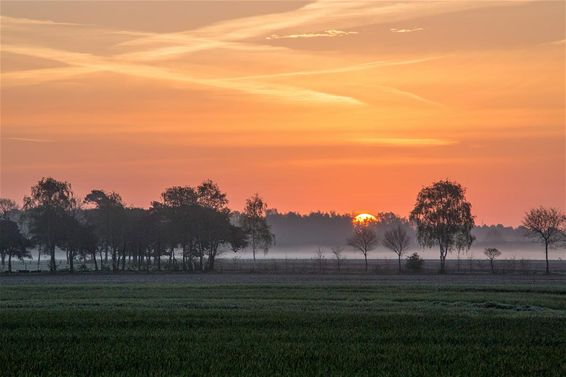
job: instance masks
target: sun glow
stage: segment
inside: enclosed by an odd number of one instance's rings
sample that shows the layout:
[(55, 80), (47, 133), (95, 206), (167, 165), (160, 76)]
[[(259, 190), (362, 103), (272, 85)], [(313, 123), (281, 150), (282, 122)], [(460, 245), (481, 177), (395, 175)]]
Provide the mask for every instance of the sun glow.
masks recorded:
[(363, 213), (354, 217), (352, 221), (354, 225), (367, 225), (371, 223), (377, 222), (377, 218), (371, 214)]

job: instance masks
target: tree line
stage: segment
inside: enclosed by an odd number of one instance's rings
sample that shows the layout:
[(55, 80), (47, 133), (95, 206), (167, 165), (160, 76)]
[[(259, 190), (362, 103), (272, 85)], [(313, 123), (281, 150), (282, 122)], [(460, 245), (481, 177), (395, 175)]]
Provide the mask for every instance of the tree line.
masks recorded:
[(96, 269), (110, 269), (114, 271), (124, 271), (128, 265), (139, 270), (152, 268), (161, 269), (164, 262), (186, 271), (212, 271), (217, 256), (224, 250), (238, 251), (250, 245), (254, 256), (258, 249), (267, 249), (274, 244), (274, 236), (265, 220), (267, 205), (257, 193), (247, 200), (244, 210), (236, 215), (229, 209), (226, 194), (210, 179), (197, 186), (176, 186), (168, 188), (162, 193), (159, 201), (152, 202), (149, 209), (127, 207), (118, 193), (94, 189), (82, 200), (78, 199), (72, 190), (70, 183), (50, 178), (44, 178), (31, 188), (31, 194), (24, 198), (21, 211), (13, 200), (0, 199), (0, 250), (3, 266), (7, 261), (10, 272), (12, 258), (22, 259), (30, 256), (30, 248), (38, 247), (38, 264), (42, 255), (48, 255), (50, 271), (57, 270), (56, 249), (64, 250), (71, 273), (75, 270), (76, 260), (91, 261)]
[[(471, 203), (465, 197), (465, 189), (459, 183), (446, 180), (436, 182), (420, 191), (413, 210), (406, 219), (390, 212), (379, 213), (375, 222), (352, 224), (352, 217), (347, 215), (314, 213), (307, 216), (291, 213), (283, 216), (269, 209), (258, 193), (248, 199), (242, 212), (229, 210), (227, 196), (214, 181), (206, 180), (197, 186), (173, 186), (164, 190), (159, 200), (152, 202), (148, 209), (126, 206), (118, 193), (94, 189), (81, 200), (74, 194), (70, 183), (50, 178), (44, 178), (31, 188), (30, 195), (25, 197), (21, 209), (13, 200), (0, 198), (0, 255), (3, 268), (6, 262), (12, 271), (12, 259), (31, 258), (31, 248), (37, 248), (39, 265), (42, 256), (48, 256), (50, 271), (57, 270), (56, 249), (64, 251), (70, 272), (75, 270), (75, 261), (92, 262), (95, 270), (123, 271), (130, 267), (139, 270), (170, 268), (186, 271), (213, 271), (217, 257), (222, 251), (231, 250), (237, 252), (245, 248), (251, 248), (255, 269), (256, 251), (266, 251), (276, 242), (271, 226), (292, 225), (287, 233), (281, 232), (280, 237), (292, 237), (297, 224), (302, 226), (314, 220), (317, 228), (310, 233), (322, 232), (328, 228), (336, 235), (347, 224), (351, 234), (346, 243), (363, 254), (367, 271), (369, 252), (381, 244), (396, 253), (401, 272), (401, 259), (414, 244), (428, 248), (438, 247), (441, 273), (446, 271), (446, 258), (451, 253), (469, 249), (476, 238), (473, 232), (475, 224)], [(524, 216), (522, 229), (545, 245), (546, 272), (550, 272), (548, 252), (551, 248), (566, 241), (566, 216), (558, 209), (541, 207), (529, 210)], [(493, 260), (501, 254), (496, 248), (486, 248), (486, 254), (493, 268)], [(332, 252), (340, 254), (343, 248), (336, 246)], [(418, 256), (413, 255), (411, 260), (418, 262)]]

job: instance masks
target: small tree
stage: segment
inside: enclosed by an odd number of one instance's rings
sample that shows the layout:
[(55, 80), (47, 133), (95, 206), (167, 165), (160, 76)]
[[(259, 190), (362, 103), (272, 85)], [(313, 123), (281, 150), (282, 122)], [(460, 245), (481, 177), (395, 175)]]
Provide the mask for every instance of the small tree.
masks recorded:
[(489, 259), (492, 273), (495, 273), (494, 264), (495, 259), (501, 255), (501, 251), (500, 251), (496, 248), (486, 248), (484, 251), (484, 253), (487, 257)]
[(317, 260), (319, 267), (319, 272), (323, 273), (323, 264), (325, 257), (325, 253), (323, 249), (319, 247), (315, 250), (315, 259)]
[(398, 257), (398, 272), (401, 273), (401, 258), (406, 252), (409, 248), (411, 240), (406, 228), (398, 224), (396, 227), (385, 232), (384, 236), (383, 245), (387, 248), (393, 251)]
[(523, 226), (531, 233), (529, 234), (545, 244), (546, 273), (550, 273), (548, 253), (548, 248), (564, 240), (566, 231), (566, 215), (556, 208), (548, 208), (540, 207), (535, 209), (532, 209), (526, 213), (523, 222)]
[(417, 225), (417, 239), (420, 245), (427, 247), (439, 246), (440, 252), (440, 273), (446, 273), (445, 265), (447, 254), (455, 250), (466, 250), (470, 248), (474, 238), (471, 233), (474, 223), (474, 218), (471, 213), (471, 204), (465, 199), (465, 189), (458, 183), (446, 180), (436, 182), (432, 185), (424, 188), (419, 192), (415, 206), (409, 219)]
[(12, 258), (15, 257), (21, 260), (22, 259), (30, 256), (28, 249), (30, 242), (22, 235), (16, 222), (9, 220), (0, 219), (0, 252), (8, 257), (8, 271), (12, 273)]
[(249, 244), (252, 250), (253, 256), (253, 267), (255, 271), (256, 257), (256, 251), (259, 249), (263, 249), (264, 253), (267, 253), (270, 247), (274, 244), (275, 238), (267, 221), (266, 217), (267, 205), (257, 193), (255, 195), (248, 199), (241, 217), (241, 226), (243, 230), (248, 236)]
[(369, 251), (374, 250), (378, 243), (377, 233), (369, 226), (364, 224), (354, 225), (353, 235), (347, 241), (348, 245), (349, 245), (360, 251), (363, 255), (365, 260), (365, 271), (368, 272), (368, 265), (367, 256)]
[(424, 260), (420, 257), (418, 253), (414, 252), (411, 256), (407, 257), (405, 264), (405, 265), (407, 269), (408, 270), (412, 272), (419, 272), (421, 271), (424, 264)]
[(331, 251), (335, 258), (337, 263), (338, 272), (340, 272), (341, 268), (341, 263), (344, 258), (345, 260), (345, 257), (343, 255), (344, 247), (340, 246), (335, 246), (331, 248)]

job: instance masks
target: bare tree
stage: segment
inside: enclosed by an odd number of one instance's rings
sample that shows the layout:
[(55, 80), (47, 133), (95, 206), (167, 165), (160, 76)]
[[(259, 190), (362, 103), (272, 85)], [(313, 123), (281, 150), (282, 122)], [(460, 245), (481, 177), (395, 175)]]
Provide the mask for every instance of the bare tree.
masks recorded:
[(526, 213), (523, 221), (523, 225), (530, 233), (530, 235), (536, 238), (544, 243), (545, 247), (546, 269), (546, 273), (550, 273), (548, 253), (548, 249), (553, 246), (564, 240), (566, 229), (566, 215), (556, 208), (548, 208), (540, 207), (535, 209), (532, 209)]
[(387, 248), (393, 251), (398, 257), (398, 272), (401, 273), (401, 259), (408, 249), (409, 249), (411, 240), (406, 228), (398, 224), (396, 227), (385, 232), (383, 241), (383, 245)]
[(363, 224), (354, 226), (353, 235), (347, 240), (348, 244), (353, 247), (360, 251), (364, 255), (365, 263), (365, 271), (368, 272), (368, 265), (367, 258), (368, 252), (372, 250), (376, 247), (378, 243), (378, 239), (377, 235), (373, 229), (369, 226)]
[(489, 259), (492, 273), (495, 273), (494, 264), (495, 259), (501, 255), (501, 251), (500, 251), (496, 248), (486, 248), (484, 251), (484, 253), (487, 257)]
[(342, 246), (335, 246), (331, 248), (331, 251), (335, 258), (337, 263), (338, 272), (340, 272), (341, 268), (341, 263), (344, 258), (345, 260), (345, 257), (343, 255), (344, 247)]
[(315, 258), (317, 261), (319, 265), (319, 270), (322, 274), (323, 270), (323, 264), (325, 257), (325, 253), (323, 249), (319, 247), (315, 250)]

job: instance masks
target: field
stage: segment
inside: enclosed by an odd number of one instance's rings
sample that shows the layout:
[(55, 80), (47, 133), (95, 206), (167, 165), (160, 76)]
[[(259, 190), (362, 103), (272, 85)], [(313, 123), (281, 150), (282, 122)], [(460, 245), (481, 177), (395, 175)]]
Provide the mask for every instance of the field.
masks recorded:
[(548, 276), (394, 276), (238, 275), (148, 275), (45, 276), (8, 276), (0, 278), (0, 369), (5, 376), (300, 376), (566, 376), (566, 277)]

